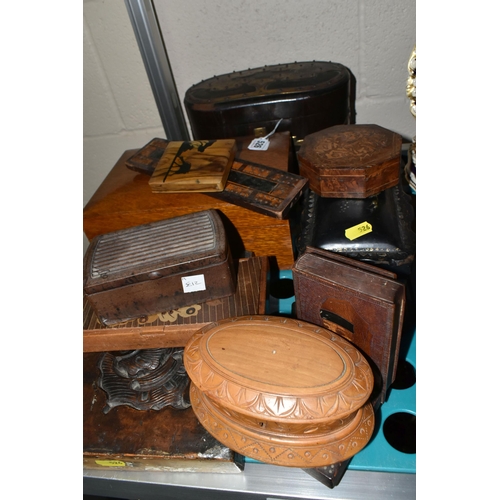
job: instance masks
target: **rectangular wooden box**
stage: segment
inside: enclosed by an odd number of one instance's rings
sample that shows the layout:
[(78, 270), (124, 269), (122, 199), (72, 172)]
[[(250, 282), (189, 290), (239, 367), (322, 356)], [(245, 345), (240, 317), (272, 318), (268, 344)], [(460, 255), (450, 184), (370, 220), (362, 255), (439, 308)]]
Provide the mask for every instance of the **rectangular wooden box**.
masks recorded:
[(92, 240), (86, 254), (84, 264), (84, 292), (101, 322), (108, 325), (151, 314), (229, 296), (235, 293), (235, 272), (222, 221), (215, 210), (206, 210), (113, 232), (98, 236)]
[(84, 353), (83, 359), (83, 469), (95, 469), (107, 471), (142, 471), (198, 473), (202, 472), (223, 473), (240, 473), (244, 466), (243, 458), (224, 446), (209, 434), (199, 422), (191, 408), (179, 409), (167, 406), (159, 410), (138, 410), (125, 404), (113, 408), (107, 413), (102, 412), (107, 402), (106, 393), (97, 385), (100, 374), (98, 363), (103, 353)]
[[(139, 150), (129, 150), (124, 153), (98, 188), (83, 210), (83, 230), (89, 240), (101, 234), (208, 209), (216, 209), (222, 217), (233, 258), (243, 257), (246, 251), (251, 252), (258, 256), (269, 256), (275, 258), (280, 269), (291, 269), (294, 261), (294, 250), (291, 233), (295, 230), (293, 220), (280, 220), (248, 209), (223, 200), (219, 200), (202, 193), (169, 193), (153, 194), (148, 183), (150, 175), (127, 168), (126, 161)], [(249, 151), (247, 147), (252, 138), (243, 138), (237, 141), (237, 149), (236, 157), (244, 161), (253, 161), (287, 171), (291, 141), (289, 132), (273, 134), (268, 151)]]
[(297, 318), (325, 327), (342, 336), (354, 344), (372, 362), (375, 384), (372, 401), (376, 407), (385, 402), (388, 389), (395, 379), (400, 346), (405, 304), (405, 285), (397, 281), (395, 274), (364, 263), (319, 249), (307, 248), (303, 255), (298, 258), (292, 270)]
[(152, 192), (156, 193), (173, 192), (218, 192), (223, 190), (226, 184), (236, 151), (236, 144), (234, 139), (227, 139), (223, 140), (201, 141), (170, 141), (156, 167), (149, 182)]
[[(256, 212), (280, 219), (285, 219), (306, 190), (308, 180), (289, 171), (238, 158), (233, 161), (224, 189), (218, 192), (213, 192), (209, 195)], [(127, 160), (126, 165), (130, 169), (148, 174), (156, 175), (159, 164), (171, 144), (163, 139), (155, 138)], [(260, 151), (252, 153), (255, 159), (259, 159)]]
[(267, 282), (269, 269), (269, 263), (267, 257), (250, 257), (237, 261), (237, 281), (236, 292), (230, 296), (184, 307), (165, 312), (160, 312), (114, 325), (103, 325), (85, 297), (83, 307), (83, 352), (114, 351), (168, 347), (184, 347), (193, 334), (201, 328), (219, 320), (232, 317), (251, 315), (261, 315), (266, 313)]

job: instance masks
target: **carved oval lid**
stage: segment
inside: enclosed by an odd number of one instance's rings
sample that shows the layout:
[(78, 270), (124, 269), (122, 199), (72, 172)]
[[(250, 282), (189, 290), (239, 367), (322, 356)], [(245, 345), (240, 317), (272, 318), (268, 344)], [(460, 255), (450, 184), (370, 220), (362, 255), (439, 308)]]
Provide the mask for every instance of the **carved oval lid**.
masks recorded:
[(315, 420), (319, 422), (331, 421), (348, 415), (362, 406), (368, 399), (373, 388), (373, 374), (366, 360), (354, 346), (342, 338), (325, 329), (303, 321), (271, 316), (246, 316), (221, 321), (207, 326), (194, 335), (185, 347), (184, 361), (187, 372), (192, 381), (204, 394), (229, 410), (266, 420), (304, 422)]

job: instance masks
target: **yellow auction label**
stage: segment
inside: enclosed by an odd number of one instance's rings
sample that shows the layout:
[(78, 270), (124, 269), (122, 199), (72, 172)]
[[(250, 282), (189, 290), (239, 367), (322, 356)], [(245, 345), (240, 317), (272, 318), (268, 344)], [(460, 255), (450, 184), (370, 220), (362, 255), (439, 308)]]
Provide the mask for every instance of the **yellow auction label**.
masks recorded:
[(119, 467), (124, 467), (126, 466), (125, 462), (118, 460), (95, 460), (95, 463), (102, 466)]
[(351, 241), (364, 235), (365, 234), (372, 232), (372, 226), (367, 221), (364, 222), (345, 230), (345, 236)]

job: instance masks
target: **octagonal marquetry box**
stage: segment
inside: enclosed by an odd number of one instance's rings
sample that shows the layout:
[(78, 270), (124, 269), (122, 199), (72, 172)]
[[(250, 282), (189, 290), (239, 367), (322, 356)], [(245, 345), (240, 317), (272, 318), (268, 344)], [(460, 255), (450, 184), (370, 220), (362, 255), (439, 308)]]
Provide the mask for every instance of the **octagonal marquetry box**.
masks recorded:
[(402, 139), (400, 135), (377, 125), (337, 125), (306, 136), (298, 153), (300, 175), (309, 179), (309, 186), (314, 192), (323, 197), (342, 198), (366, 198), (398, 184), (400, 172), (400, 162)]
[(368, 400), (373, 388), (373, 375), (367, 360), (352, 344), (328, 330), (306, 322), (283, 317), (265, 316), (244, 316), (220, 321), (203, 328), (193, 336), (185, 347), (184, 364), (191, 381), (190, 395), (192, 407), (199, 421), (216, 439), (229, 448), (245, 456), (270, 464), (305, 468), (320, 467), (346, 460), (361, 450), (371, 438), (374, 428), (374, 411)]

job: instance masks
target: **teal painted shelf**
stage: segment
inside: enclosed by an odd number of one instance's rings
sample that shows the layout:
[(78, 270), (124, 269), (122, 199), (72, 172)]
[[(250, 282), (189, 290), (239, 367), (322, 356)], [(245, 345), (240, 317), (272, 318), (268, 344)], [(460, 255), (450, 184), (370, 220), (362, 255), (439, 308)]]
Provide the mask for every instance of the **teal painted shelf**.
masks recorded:
[[(380, 408), (376, 415), (377, 427), (370, 443), (362, 450), (352, 458), (348, 468), (354, 470), (385, 472), (416, 473), (416, 453), (401, 451), (405, 447), (398, 444), (399, 450), (394, 447), (386, 437), (384, 426), (389, 420), (402, 418), (415, 425), (416, 419), (416, 383), (403, 389), (391, 388), (386, 401)], [(293, 278), (291, 270), (279, 271), (277, 279), (280, 283), (272, 282), (269, 287), (271, 294), (276, 289), (278, 297), (270, 295), (267, 304), (267, 314), (292, 315), (294, 301), (293, 290)], [(405, 359), (409, 370), (416, 372), (416, 332), (413, 333)], [(259, 463), (258, 461), (245, 457), (245, 461), (251, 463)], [(404, 427), (398, 431), (404, 436)]]

